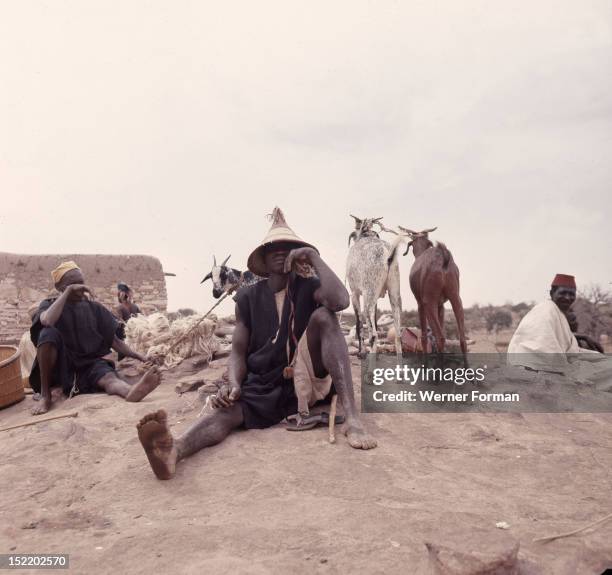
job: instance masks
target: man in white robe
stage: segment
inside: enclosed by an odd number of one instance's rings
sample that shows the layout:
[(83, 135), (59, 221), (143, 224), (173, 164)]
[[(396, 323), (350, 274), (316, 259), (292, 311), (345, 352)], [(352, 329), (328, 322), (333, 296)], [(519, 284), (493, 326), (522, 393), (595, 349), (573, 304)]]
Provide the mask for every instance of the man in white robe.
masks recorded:
[[(601, 376), (610, 371), (610, 361), (597, 352), (580, 347), (571, 329), (565, 314), (570, 310), (576, 298), (576, 288), (575, 279), (572, 275), (557, 274), (552, 282), (549, 299), (537, 305), (522, 318), (510, 342), (508, 350), (508, 364), (522, 366), (532, 370), (566, 374), (578, 381)], [(601, 365), (596, 368), (586, 365), (576, 359), (603, 362), (608, 366)]]

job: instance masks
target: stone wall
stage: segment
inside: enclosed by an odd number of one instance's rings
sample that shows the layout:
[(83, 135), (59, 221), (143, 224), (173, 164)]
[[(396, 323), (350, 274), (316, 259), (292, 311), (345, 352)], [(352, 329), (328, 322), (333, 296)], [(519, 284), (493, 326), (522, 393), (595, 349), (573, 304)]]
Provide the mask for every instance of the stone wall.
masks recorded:
[(134, 300), (145, 314), (157, 311), (165, 312), (167, 308), (167, 296), (165, 278), (160, 261), (152, 256), (96, 255), (24, 255), (4, 253), (0, 252), (0, 342), (17, 342), (25, 330), (29, 328), (30, 320), (27, 309), (55, 292), (50, 273), (61, 261), (74, 260), (82, 269), (88, 286), (94, 291), (96, 300), (110, 308), (117, 305), (117, 293), (116, 286), (119, 281), (125, 281), (134, 291)]

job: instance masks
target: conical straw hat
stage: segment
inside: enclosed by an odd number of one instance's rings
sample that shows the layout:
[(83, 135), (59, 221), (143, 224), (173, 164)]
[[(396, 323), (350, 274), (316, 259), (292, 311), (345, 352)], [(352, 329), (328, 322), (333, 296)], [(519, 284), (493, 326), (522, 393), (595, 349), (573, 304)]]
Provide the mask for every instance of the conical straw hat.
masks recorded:
[(272, 226), (261, 243), (250, 255), (247, 262), (247, 266), (249, 270), (259, 276), (266, 277), (269, 275), (266, 269), (264, 256), (265, 246), (275, 243), (282, 242), (290, 242), (295, 244), (295, 247), (310, 247), (318, 251), (314, 246), (300, 239), (288, 225), (285, 220), (284, 215), (280, 208), (275, 207), (270, 217), (272, 221)]

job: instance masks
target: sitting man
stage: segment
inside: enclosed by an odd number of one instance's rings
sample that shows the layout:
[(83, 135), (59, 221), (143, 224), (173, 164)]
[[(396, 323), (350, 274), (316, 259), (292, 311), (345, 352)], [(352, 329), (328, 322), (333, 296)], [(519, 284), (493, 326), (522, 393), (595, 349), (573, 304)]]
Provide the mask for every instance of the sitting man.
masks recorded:
[[(365, 430), (358, 417), (354, 396), (348, 350), (335, 313), (349, 306), (349, 295), (341, 281), (324, 262), (315, 248), (302, 240), (288, 227), (280, 210), (275, 207), (272, 227), (261, 245), (248, 258), (248, 269), (268, 279), (240, 289), (235, 298), (236, 325), (232, 339), (232, 350), (229, 361), (229, 382), (221, 387), (213, 401), (214, 411), (201, 417), (179, 438), (174, 439), (168, 427), (166, 411), (160, 410), (146, 416), (137, 425), (139, 437), (154, 472), (159, 479), (169, 479), (174, 475), (176, 462), (204, 448), (221, 442), (234, 428), (265, 428), (276, 424), (328, 395), (333, 384), (342, 404), (346, 418), (345, 434), (351, 447), (370, 450), (377, 443)], [(292, 270), (306, 264), (313, 266), (318, 277), (303, 277)]]
[(579, 346), (576, 338), (572, 332), (566, 315), (570, 310), (576, 298), (576, 285), (574, 276), (561, 274), (557, 274), (552, 282), (549, 299), (533, 307), (523, 318), (519, 324), (509, 344), (508, 353), (508, 362), (515, 365), (519, 365), (531, 369), (545, 371), (565, 372), (567, 364), (567, 354), (590, 353), (597, 353)]
[[(117, 285), (117, 295), (119, 304), (114, 309), (114, 315), (119, 321), (119, 326), (116, 335), (122, 341), (126, 339), (125, 325), (129, 319), (141, 313), (140, 309), (133, 301), (133, 293), (130, 287), (125, 282), (119, 282)], [(126, 356), (119, 352), (118, 355), (118, 361), (122, 361)]]
[(34, 391), (40, 393), (40, 403), (31, 410), (34, 415), (45, 413), (50, 409), (52, 401), (51, 388), (58, 387), (67, 395), (100, 391), (120, 396), (131, 402), (140, 401), (160, 384), (160, 375), (156, 367), (151, 368), (136, 384), (131, 385), (119, 378), (114, 369), (114, 364), (104, 358), (112, 349), (144, 362), (144, 357), (133, 351), (123, 342), (116, 337), (117, 323), (112, 314), (102, 305), (89, 299), (86, 294), (92, 293), (84, 283), (84, 277), (76, 262), (61, 263), (51, 274), (56, 288), (61, 293), (60, 297), (43, 300), (33, 318), (30, 333), (32, 341), (37, 346), (36, 359), (30, 377), (30, 385)]
[(137, 305), (133, 301), (133, 292), (127, 284), (123, 282), (119, 282), (117, 285), (117, 296), (119, 304), (115, 307), (114, 312), (115, 316), (120, 320), (125, 323), (131, 318), (141, 313), (141, 311)]

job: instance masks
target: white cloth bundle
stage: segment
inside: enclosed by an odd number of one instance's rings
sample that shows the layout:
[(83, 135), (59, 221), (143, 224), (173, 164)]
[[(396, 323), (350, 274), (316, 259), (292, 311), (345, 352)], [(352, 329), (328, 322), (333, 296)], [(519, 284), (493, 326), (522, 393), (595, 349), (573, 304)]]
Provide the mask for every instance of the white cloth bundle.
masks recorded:
[(25, 379), (29, 377), (36, 357), (36, 348), (32, 342), (31, 339), (29, 330), (22, 335), (18, 348), (20, 353), (20, 363), (22, 378)]

